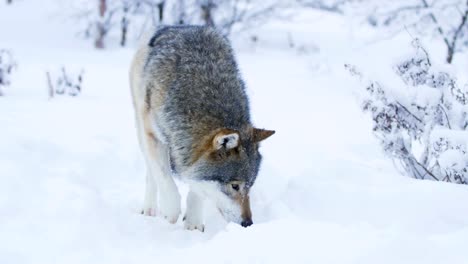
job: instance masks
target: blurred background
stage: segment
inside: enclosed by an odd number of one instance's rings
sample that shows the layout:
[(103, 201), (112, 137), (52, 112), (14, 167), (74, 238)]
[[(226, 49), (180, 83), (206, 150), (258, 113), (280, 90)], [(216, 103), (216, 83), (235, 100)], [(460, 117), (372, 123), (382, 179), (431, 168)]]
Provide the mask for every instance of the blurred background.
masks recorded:
[[(0, 0), (0, 263), (183, 263), (192, 262), (217, 263), (435, 263), (468, 263), (466, 248), (468, 241), (468, 168), (468, 0), (80, 0)], [(184, 231), (181, 218), (174, 226), (157, 217), (140, 216), (145, 178), (144, 162), (138, 147), (128, 81), (129, 64), (136, 49), (158, 26), (193, 24), (215, 27), (232, 42), (250, 100), (252, 119), (257, 127), (277, 130), (276, 134), (262, 144), (263, 164), (251, 194), (254, 225), (246, 229), (224, 221), (212, 204), (206, 206), (205, 233)], [(177, 181), (185, 209), (186, 185)]]

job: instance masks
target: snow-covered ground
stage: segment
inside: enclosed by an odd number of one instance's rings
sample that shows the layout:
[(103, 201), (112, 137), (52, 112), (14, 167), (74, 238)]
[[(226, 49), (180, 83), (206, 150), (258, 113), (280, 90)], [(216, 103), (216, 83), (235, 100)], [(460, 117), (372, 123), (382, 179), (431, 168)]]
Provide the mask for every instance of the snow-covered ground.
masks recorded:
[[(401, 176), (383, 155), (372, 133), (369, 117), (361, 113), (353, 92), (360, 88), (342, 67), (346, 61), (376, 67), (395, 58), (400, 48), (409, 45), (410, 38), (403, 35), (384, 42), (376, 41), (370, 29), (351, 23), (344, 18), (323, 13), (305, 12), (293, 20), (272, 22), (261, 29), (258, 44), (246, 43), (244, 36), (235, 37), (235, 47), (251, 100), (253, 118), (256, 125), (278, 131), (260, 148), (265, 159), (251, 197), (255, 224), (248, 228), (225, 223), (213, 207), (207, 207), (205, 233), (185, 231), (180, 220), (174, 226), (157, 217), (146, 217), (139, 214), (144, 188), (144, 163), (138, 148), (127, 77), (127, 71), (134, 48), (121, 49), (114, 47), (104, 51), (95, 51), (87, 41), (75, 37), (77, 30), (74, 22), (63, 18), (54, 6), (58, 1), (19, 1), (9, 8), (0, 2), (0, 48), (12, 48), (19, 66), (13, 77), (13, 85), (5, 90), (6, 96), (0, 98), (0, 263), (245, 263), (412, 263), (468, 263), (468, 190), (466, 186), (415, 180)], [(83, 94), (76, 98), (64, 97), (47, 100), (46, 70), (58, 71), (62, 65), (75, 69), (85, 68)], [(288, 32), (296, 45), (295, 49), (288, 48)], [(187, 188), (180, 182), (179, 187), (185, 197)]]

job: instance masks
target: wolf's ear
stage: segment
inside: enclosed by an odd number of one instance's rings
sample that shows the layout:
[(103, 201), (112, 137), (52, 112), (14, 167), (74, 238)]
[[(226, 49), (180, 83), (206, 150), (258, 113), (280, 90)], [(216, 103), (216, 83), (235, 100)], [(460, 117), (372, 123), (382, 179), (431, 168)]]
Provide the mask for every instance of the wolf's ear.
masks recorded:
[(275, 132), (274, 130), (269, 130), (254, 128), (253, 131), (253, 142), (258, 142), (262, 141), (266, 139), (276, 133)]
[(213, 140), (213, 147), (216, 151), (222, 148), (228, 149), (231, 149), (236, 148), (239, 144), (239, 133), (235, 131), (230, 131), (224, 130), (215, 135), (215, 136)]

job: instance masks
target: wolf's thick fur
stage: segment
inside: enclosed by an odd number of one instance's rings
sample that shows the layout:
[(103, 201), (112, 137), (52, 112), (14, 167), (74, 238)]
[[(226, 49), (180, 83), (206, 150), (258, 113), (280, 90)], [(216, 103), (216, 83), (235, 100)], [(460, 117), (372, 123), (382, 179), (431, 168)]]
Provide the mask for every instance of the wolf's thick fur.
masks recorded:
[(191, 186), (187, 201), (187, 210), (185, 218), (185, 228), (204, 230), (202, 211), (204, 197), (212, 199), (227, 220), (234, 221), (246, 226), (252, 224), (248, 193), (256, 178), (262, 156), (258, 153), (258, 142), (272, 135), (274, 131), (256, 129), (251, 125), (248, 100), (243, 82), (240, 76), (230, 44), (223, 36), (211, 28), (195, 26), (175, 26), (159, 28), (146, 45), (137, 50), (130, 71), (130, 79), (140, 145), (147, 164), (147, 183), (143, 212), (148, 215), (156, 215), (156, 204), (159, 199), (159, 213), (172, 222), (176, 222), (180, 213), (180, 197), (172, 176), (172, 171)]

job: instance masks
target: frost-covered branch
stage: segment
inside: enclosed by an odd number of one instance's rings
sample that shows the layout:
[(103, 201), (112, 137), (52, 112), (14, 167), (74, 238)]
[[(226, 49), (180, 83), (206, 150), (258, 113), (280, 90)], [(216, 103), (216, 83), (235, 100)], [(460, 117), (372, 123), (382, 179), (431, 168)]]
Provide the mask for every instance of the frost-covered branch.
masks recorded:
[[(384, 152), (397, 162), (409, 176), (419, 179), (430, 179), (464, 184), (468, 184), (468, 132), (467, 128), (468, 118), (467, 86), (462, 87), (458, 86), (454, 78), (445, 72), (435, 70), (435, 66), (430, 62), (429, 54), (416, 39), (413, 44), (415, 48), (414, 54), (396, 64), (394, 69), (396, 80), (392, 82), (392, 87), (380, 82), (365, 79), (364, 74), (353, 65), (344, 65), (352, 75), (357, 77), (365, 86), (365, 91), (360, 98), (362, 102), (362, 109), (371, 114), (373, 122), (373, 130), (382, 145)], [(400, 86), (395, 86), (399, 80)]]
[[(468, 0), (467, 0), (464, 13), (462, 13), (462, 17), (458, 26), (455, 31), (455, 32), (452, 37), (452, 39), (447, 46), (448, 48), (447, 63), (451, 63), (453, 59), (453, 54), (455, 53), (457, 45), (458, 40), (462, 34), (463, 30), (468, 31), (468, 21)], [(464, 33), (467, 34), (467, 32)]]
[(16, 67), (17, 65), (14, 59), (12, 54), (9, 50), (1, 49), (0, 50), (0, 96), (3, 96), (3, 92), (1, 88), (6, 87), (11, 85), (11, 75), (13, 71)]
[(403, 0), (387, 1), (369, 0), (364, 2), (363, 6), (367, 4), (373, 8), (366, 7), (369, 14), (368, 19), (369, 23), (375, 26), (394, 27), (398, 32), (406, 28), (411, 28), (422, 34), (426, 34), (435, 31), (447, 48), (446, 63), (452, 63), (454, 55), (459, 49), (468, 47), (468, 0), (448, 0), (444, 1), (430, 0)]
[[(226, 36), (230, 35), (234, 27), (241, 29), (250, 28), (256, 24), (260, 24), (264, 22), (269, 18), (275, 16), (277, 10), (278, 10), (285, 6), (278, 0), (255, 1), (253, 0), (195, 0), (195, 4), (199, 7), (202, 24), (215, 27), (222, 31)], [(196, 18), (192, 18), (190, 22), (197, 24)]]
[(346, 3), (351, 2), (348, 0), (297, 0), (298, 4), (304, 7), (311, 8), (328, 12), (334, 13), (343, 14), (343, 7)]
[(84, 70), (81, 70), (78, 74), (67, 71), (65, 67), (62, 67), (59, 72), (55, 74), (55, 79), (53, 79), (54, 75), (53, 76), (50, 72), (46, 72), (49, 99), (54, 97), (56, 95), (64, 95), (77, 96), (82, 93), (83, 83)]

